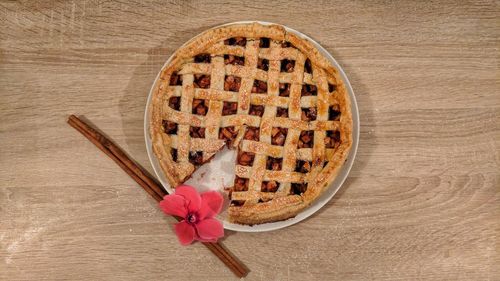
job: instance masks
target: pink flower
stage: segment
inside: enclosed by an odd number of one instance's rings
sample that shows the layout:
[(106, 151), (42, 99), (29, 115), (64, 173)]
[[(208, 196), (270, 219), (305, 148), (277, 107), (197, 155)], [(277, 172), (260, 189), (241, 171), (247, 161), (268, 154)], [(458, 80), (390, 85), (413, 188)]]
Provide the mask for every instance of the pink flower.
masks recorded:
[(222, 195), (218, 192), (214, 191), (210, 191), (199, 194), (192, 186), (182, 185), (176, 188), (174, 194), (166, 195), (160, 203), (160, 208), (167, 214), (181, 217), (183, 220), (175, 224), (175, 231), (181, 245), (190, 245), (195, 239), (203, 242), (215, 242), (220, 238), (224, 236), (224, 231), (221, 222), (213, 217), (221, 211), (223, 200)]

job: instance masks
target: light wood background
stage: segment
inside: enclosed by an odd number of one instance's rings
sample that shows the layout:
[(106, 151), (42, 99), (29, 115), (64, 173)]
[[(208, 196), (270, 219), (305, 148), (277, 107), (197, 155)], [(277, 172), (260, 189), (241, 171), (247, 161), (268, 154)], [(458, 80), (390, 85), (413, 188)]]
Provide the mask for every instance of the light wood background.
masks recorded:
[(344, 68), (356, 93), (361, 115), (361, 137), (358, 155), (349, 178), (335, 198), (314, 216), (294, 226), (268, 233), (228, 233), (223, 243), (252, 270), (246, 280), (500, 280), (500, 155), (500, 51), (500, 11), (498, 1), (340, 1), (336, 2), (273, 1), (173, 1), (0, 1), (0, 280), (234, 280), (232, 273), (202, 245), (181, 247), (171, 229), (172, 219), (165, 217), (157, 208), (157, 204), (108, 158), (64, 122), (71, 113), (85, 116), (117, 142), (140, 163), (150, 171), (143, 138), (143, 115), (147, 94), (161, 66), (174, 50), (193, 36), (210, 27), (231, 21), (256, 19), (284, 24), (308, 34), (329, 50)]

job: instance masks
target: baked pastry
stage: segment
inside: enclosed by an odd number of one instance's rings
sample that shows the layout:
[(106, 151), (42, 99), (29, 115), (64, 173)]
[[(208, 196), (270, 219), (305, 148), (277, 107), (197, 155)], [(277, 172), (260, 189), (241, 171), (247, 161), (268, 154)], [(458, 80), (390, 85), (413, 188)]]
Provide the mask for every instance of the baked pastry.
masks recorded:
[(254, 23), (232, 25), (211, 29), (192, 39), (175, 52), (171, 60), (162, 70), (154, 86), (151, 107), (150, 131), (154, 152), (171, 186), (175, 187), (186, 181), (197, 168), (207, 162), (226, 145), (237, 150), (238, 156), (235, 165), (235, 185), (227, 189), (231, 202), (228, 212), (230, 222), (250, 225), (287, 219), (293, 217), (315, 200), (334, 179), (345, 161), (352, 144), (352, 121), (350, 101), (345, 87), (336, 70), (324, 56), (307, 40), (286, 31), (283, 26)]

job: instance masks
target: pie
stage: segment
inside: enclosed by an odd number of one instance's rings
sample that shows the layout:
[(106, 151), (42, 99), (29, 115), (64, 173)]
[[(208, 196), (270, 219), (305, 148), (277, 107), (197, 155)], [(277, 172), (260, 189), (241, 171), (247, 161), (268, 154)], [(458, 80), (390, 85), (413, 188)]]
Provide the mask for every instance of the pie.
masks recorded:
[(288, 219), (295, 216), (319, 197), (334, 179), (346, 159), (352, 145), (352, 116), (349, 96), (336, 68), (307, 40), (285, 30), (283, 26), (252, 23), (229, 25), (208, 30), (192, 39), (175, 52), (169, 63), (163, 67), (153, 89), (151, 108), (150, 131), (154, 152), (171, 186), (175, 187), (186, 181), (199, 166), (207, 162), (226, 145), (237, 150), (234, 186), (226, 188), (231, 203), (228, 209), (228, 220), (234, 223), (251, 225)]

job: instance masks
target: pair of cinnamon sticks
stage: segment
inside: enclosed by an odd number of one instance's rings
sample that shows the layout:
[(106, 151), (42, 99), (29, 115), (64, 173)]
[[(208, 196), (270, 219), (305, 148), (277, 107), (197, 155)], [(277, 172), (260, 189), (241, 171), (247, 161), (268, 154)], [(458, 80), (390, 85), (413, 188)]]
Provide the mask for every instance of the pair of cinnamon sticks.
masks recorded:
[[(68, 119), (68, 123), (77, 130), (107, 155), (125, 171), (130, 176), (149, 194), (157, 201), (161, 201), (167, 192), (138, 165), (132, 160), (117, 146), (103, 135), (80, 119), (74, 115), (71, 115)], [(241, 278), (248, 274), (248, 269), (223, 247), (221, 243), (217, 242), (215, 243), (201, 242), (213, 253), (237, 276)], [(178, 220), (182, 218), (174, 217)]]

